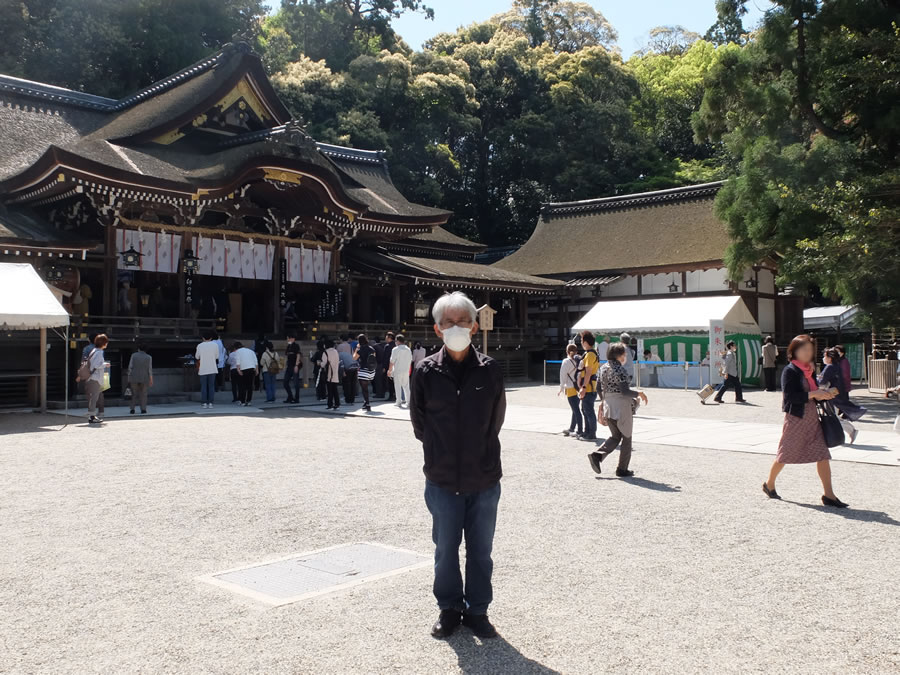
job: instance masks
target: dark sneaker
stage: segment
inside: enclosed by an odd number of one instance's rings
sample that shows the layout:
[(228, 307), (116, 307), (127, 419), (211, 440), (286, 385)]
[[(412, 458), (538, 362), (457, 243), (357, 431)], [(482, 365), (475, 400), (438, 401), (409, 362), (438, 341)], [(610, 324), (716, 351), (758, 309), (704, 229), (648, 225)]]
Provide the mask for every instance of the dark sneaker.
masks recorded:
[(135, 414), (135, 410), (133, 409), (131, 409), (130, 412), (131, 415)]
[(617, 468), (615, 473), (617, 477), (630, 477), (634, 476), (635, 471), (624, 469), (619, 469)]
[(88, 420), (88, 424), (99, 424), (101, 421), (98, 417), (91, 415)]
[(436, 638), (447, 638), (452, 635), (462, 622), (462, 615), (460, 611), (449, 609), (447, 610), (441, 610), (439, 617), (433, 626), (431, 632), (432, 636)]
[(596, 474), (601, 474), (601, 468), (600, 464), (603, 458), (602, 454), (598, 452), (593, 452), (588, 454), (589, 463)]
[(480, 638), (485, 639), (495, 638), (498, 634), (495, 628), (490, 622), (486, 614), (472, 615), (464, 613), (462, 617), (462, 624), (472, 630), (475, 635)]
[(572, 431), (568, 429), (564, 429), (562, 432), (562, 435), (566, 437), (570, 436), (572, 433)]

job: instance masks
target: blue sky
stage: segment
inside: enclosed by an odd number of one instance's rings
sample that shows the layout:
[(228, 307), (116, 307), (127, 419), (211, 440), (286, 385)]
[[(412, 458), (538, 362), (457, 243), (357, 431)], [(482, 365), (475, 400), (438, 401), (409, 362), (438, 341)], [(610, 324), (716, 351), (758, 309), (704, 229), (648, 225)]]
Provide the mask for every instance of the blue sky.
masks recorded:
[[(713, 0), (589, 0), (592, 5), (604, 14), (619, 33), (619, 45), (625, 58), (642, 45), (650, 28), (661, 25), (679, 24), (690, 30), (703, 34), (716, 18)], [(441, 32), (451, 32), (460, 26), (486, 20), (496, 14), (506, 11), (511, 5), (511, 0), (425, 0), (435, 11), (435, 21), (429, 21), (420, 15), (406, 14), (393, 23), (395, 29), (413, 49), (420, 49), (424, 41)], [(769, 0), (749, 0), (747, 7), (749, 12), (745, 19), (745, 26), (752, 26), (770, 6)]]

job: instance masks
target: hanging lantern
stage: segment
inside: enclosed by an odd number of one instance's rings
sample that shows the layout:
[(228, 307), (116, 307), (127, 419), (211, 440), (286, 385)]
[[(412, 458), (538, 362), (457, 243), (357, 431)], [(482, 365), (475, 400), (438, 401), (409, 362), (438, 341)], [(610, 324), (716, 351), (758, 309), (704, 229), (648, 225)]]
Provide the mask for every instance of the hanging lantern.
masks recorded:
[(758, 283), (755, 278), (750, 278), (745, 281), (745, 287), (749, 289), (753, 289), (757, 288), (758, 284)]
[(679, 287), (677, 283), (675, 282), (675, 278), (673, 274), (673, 276), (672, 283), (668, 286), (669, 292), (672, 293), (678, 293), (679, 291)]
[(123, 260), (123, 264), (127, 267), (140, 267), (140, 259), (144, 255), (133, 248), (133, 244), (129, 249), (121, 253)]
[(192, 275), (198, 270), (199, 260), (194, 254), (192, 249), (186, 249), (183, 256), (183, 270), (185, 274)]
[(350, 272), (345, 266), (341, 266), (337, 271), (336, 276), (337, 283), (341, 285), (345, 285), (350, 282), (351, 277)]

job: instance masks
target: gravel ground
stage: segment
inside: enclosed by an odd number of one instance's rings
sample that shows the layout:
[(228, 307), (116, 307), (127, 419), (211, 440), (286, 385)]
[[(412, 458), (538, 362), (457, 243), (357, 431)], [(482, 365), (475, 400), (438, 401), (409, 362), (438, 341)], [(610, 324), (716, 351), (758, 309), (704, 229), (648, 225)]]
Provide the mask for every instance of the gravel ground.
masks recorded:
[(464, 630), (448, 642), (433, 640), (427, 632), (436, 615), (427, 567), (273, 610), (195, 580), (199, 575), (347, 542), (373, 541), (431, 554), (430, 523), (422, 498), (421, 452), (407, 423), (281, 410), (249, 416), (114, 420), (98, 430), (81, 425), (58, 430), (58, 416), (0, 416), (0, 671), (14, 673), (554, 673), (897, 673), (899, 668), (897, 561), (900, 550), (900, 492), (895, 468), (843, 463), (834, 465), (837, 493), (854, 508), (837, 513), (816, 505), (821, 491), (811, 466), (788, 467), (778, 485), (784, 502), (768, 501), (759, 490), (770, 460), (762, 456), (637, 445), (633, 465), (639, 477), (626, 481), (590, 472), (583, 445), (545, 434), (503, 432), (505, 476), (495, 549), (495, 601), (490, 614), (504, 637), (482, 644)]
[[(733, 391), (726, 392), (722, 405), (702, 405), (694, 390), (639, 388), (648, 394), (649, 406), (638, 410), (652, 416), (677, 417), (775, 424), (781, 424), (783, 418), (781, 393), (748, 388), (743, 391), (749, 404), (735, 404)], [(868, 409), (867, 414), (854, 424), (862, 431), (890, 431), (894, 420), (900, 410), (896, 399), (886, 400), (883, 395), (870, 393), (862, 388), (851, 392), (851, 399)], [(564, 411), (570, 410), (564, 395), (557, 396), (558, 386), (524, 383), (515, 383), (508, 390), (509, 403), (542, 407), (557, 407)]]

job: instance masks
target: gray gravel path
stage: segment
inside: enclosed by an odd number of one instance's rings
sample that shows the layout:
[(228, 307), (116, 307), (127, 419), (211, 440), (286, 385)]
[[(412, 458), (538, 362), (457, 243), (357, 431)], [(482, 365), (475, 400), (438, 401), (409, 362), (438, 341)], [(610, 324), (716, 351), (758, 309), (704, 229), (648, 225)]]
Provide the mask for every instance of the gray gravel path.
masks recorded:
[(683, 448), (637, 446), (633, 463), (639, 478), (623, 481), (590, 473), (582, 445), (544, 434), (503, 432), (505, 477), (495, 550), (495, 602), (490, 611), (504, 639), (481, 644), (464, 631), (448, 642), (434, 641), (427, 631), (436, 614), (430, 590), (431, 570), (422, 569), (273, 610), (196, 581), (198, 575), (347, 542), (369, 540), (430, 554), (430, 526), (422, 498), (421, 452), (407, 423), (281, 410), (250, 416), (120, 420), (96, 429), (73, 425), (59, 432), (57, 416), (0, 417), (0, 671), (14, 673), (555, 673), (749, 673), (896, 673), (900, 668), (898, 561), (900, 550), (900, 494), (897, 469), (859, 464), (835, 464), (836, 492), (855, 508), (837, 513), (816, 506), (820, 491), (812, 466), (788, 467), (778, 485), (785, 501), (769, 502), (759, 490), (770, 458)]

